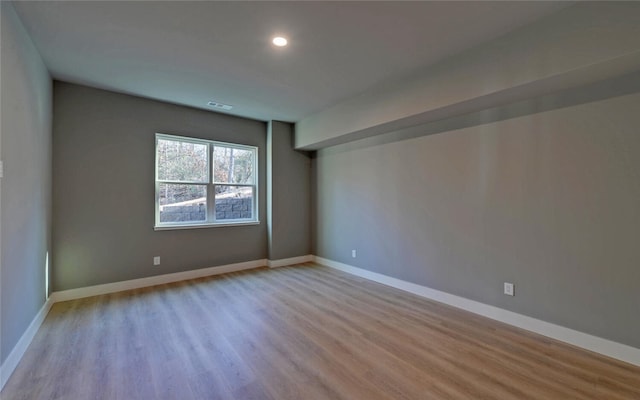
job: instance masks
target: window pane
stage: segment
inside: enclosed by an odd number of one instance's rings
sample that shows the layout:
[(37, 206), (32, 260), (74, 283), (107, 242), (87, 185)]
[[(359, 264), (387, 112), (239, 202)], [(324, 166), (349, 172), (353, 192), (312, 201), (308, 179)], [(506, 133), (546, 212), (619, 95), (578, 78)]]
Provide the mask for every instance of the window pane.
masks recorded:
[(251, 187), (216, 185), (215, 190), (215, 202), (216, 220), (253, 219), (253, 188)]
[(206, 185), (195, 185), (167, 184), (161, 183), (159, 186), (159, 198), (160, 222), (191, 222), (206, 221), (206, 204), (207, 200), (206, 191)]
[(208, 148), (208, 144), (203, 144), (163, 139), (159, 139), (157, 146), (157, 157), (158, 179), (162, 180), (183, 181), (199, 182), (206, 183), (208, 180), (207, 170)]
[(215, 182), (236, 184), (252, 184), (254, 181), (254, 164), (253, 166), (254, 152), (251, 150), (241, 149), (229, 147), (216, 146), (214, 149), (214, 178)]

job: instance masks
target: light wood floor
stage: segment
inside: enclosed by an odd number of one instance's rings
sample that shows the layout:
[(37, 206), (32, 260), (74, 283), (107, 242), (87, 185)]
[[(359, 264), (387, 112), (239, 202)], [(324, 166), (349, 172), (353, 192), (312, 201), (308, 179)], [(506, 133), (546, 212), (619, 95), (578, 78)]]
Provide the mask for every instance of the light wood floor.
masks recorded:
[(271, 399), (276, 400), (359, 399), (640, 399), (640, 368), (612, 360), (570, 346), (375, 283), (310, 263), (303, 266), (248, 271), (55, 304), (26, 354), (1, 394), (2, 400), (25, 399), (181, 399)]

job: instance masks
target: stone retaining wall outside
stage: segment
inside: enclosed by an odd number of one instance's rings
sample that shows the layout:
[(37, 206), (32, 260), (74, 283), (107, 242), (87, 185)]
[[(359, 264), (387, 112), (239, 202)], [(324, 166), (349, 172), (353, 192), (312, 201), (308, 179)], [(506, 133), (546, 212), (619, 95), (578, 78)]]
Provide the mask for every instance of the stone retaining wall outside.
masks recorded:
[[(252, 199), (250, 198), (231, 198), (217, 199), (215, 208), (217, 220), (240, 219), (248, 219), (252, 218)], [(205, 221), (206, 215), (206, 208), (205, 203), (185, 206), (165, 206), (160, 213), (160, 222), (188, 222)]]

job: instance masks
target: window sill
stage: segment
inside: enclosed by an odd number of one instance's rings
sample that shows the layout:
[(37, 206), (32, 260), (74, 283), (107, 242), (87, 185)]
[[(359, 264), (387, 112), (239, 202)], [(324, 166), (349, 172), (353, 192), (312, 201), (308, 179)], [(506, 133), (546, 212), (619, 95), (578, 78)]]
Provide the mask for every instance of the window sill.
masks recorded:
[(177, 224), (158, 225), (154, 226), (154, 231), (171, 230), (196, 229), (207, 228), (229, 227), (236, 226), (240, 226), (259, 225), (261, 221), (255, 221), (250, 221), (228, 222), (221, 223), (193, 224)]

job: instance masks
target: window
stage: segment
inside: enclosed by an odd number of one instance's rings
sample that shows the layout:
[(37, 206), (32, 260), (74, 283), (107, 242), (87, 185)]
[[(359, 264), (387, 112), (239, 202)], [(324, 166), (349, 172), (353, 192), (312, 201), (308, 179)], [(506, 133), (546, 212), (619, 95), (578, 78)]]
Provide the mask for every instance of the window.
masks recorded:
[(156, 134), (156, 206), (155, 229), (163, 229), (200, 227), (258, 223), (257, 206), (257, 147), (160, 134)]

